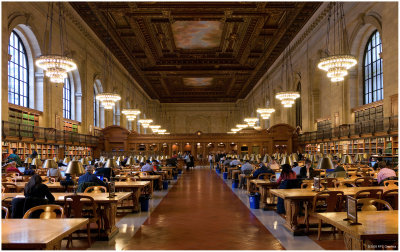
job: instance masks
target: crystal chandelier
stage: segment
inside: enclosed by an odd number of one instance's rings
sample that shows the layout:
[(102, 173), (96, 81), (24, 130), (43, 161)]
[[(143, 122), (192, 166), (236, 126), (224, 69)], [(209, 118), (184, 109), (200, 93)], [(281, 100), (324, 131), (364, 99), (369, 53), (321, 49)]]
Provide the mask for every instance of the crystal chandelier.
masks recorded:
[(158, 132), (156, 133), (160, 134), (164, 134), (168, 131), (165, 129), (158, 129)]
[(235, 133), (241, 130), (240, 128), (233, 128), (232, 127), (231, 132), (235, 132)]
[(158, 131), (161, 127), (160, 125), (151, 125), (149, 126), (153, 133), (157, 133)]
[(288, 91), (286, 92), (281, 92), (277, 93), (275, 97), (280, 100), (281, 100), (282, 105), (284, 105), (284, 107), (292, 107), (292, 106), (295, 102), (296, 99), (300, 97), (300, 95), (298, 92)]
[(258, 122), (258, 118), (254, 117), (248, 117), (250, 118), (245, 118), (244, 121), (249, 125), (247, 126), (254, 127), (257, 122)]
[(226, 133), (228, 134), (236, 134), (238, 132), (230, 131), (228, 132)]
[(241, 129), (246, 128), (249, 126), (246, 124), (237, 124), (236, 127), (237, 128)]
[(138, 123), (142, 124), (143, 128), (148, 128), (149, 126), (153, 121), (152, 119), (142, 119), (138, 121), (140, 122)]
[(270, 108), (258, 108), (257, 110), (257, 114), (258, 113), (261, 115), (262, 119), (269, 119), (271, 114), (276, 111), (274, 110), (276, 109)]
[(126, 117), (128, 121), (132, 121), (135, 120), (136, 116), (140, 114), (141, 113), (140, 110), (134, 109), (123, 109), (122, 112)]
[[(321, 59), (318, 64), (318, 68), (327, 72), (327, 77), (331, 79), (331, 82), (336, 82), (343, 81), (344, 77), (348, 75), (348, 70), (353, 67), (357, 64), (356, 58), (348, 53), (349, 49), (347, 38), (348, 38), (347, 33), (344, 15), (343, 3), (330, 3), (330, 8), (328, 18), (327, 30), (326, 51), (327, 56)], [(332, 7), (333, 9), (333, 30), (334, 28), (333, 37), (333, 54), (330, 56), (329, 49), (330, 21), (332, 14)]]
[[(50, 19), (50, 29), (48, 34), (48, 38), (45, 37), (43, 41), (43, 48), (47, 48), (45, 46), (46, 41), (48, 41), (48, 50), (47, 54), (38, 57), (35, 62), (36, 66), (44, 70), (45, 72), (45, 76), (49, 77), (51, 82), (56, 83), (63, 83), (65, 78), (67, 78), (67, 73), (76, 69), (77, 67), (76, 63), (70, 58), (65, 56), (64, 47), (64, 42), (63, 38), (65, 37), (68, 43), (67, 37), (66, 27), (64, 15), (64, 4), (60, 2), (58, 3), (59, 17), (60, 39), (61, 53), (60, 55), (56, 54), (52, 54), (52, 38), (53, 16), (54, 3), (49, 3), (49, 5), (47, 17), (45, 30), (47, 30), (47, 24)], [(66, 48), (69, 48), (67, 43)]]
[(116, 102), (117, 102), (122, 99), (121, 98), (118, 94), (110, 93), (103, 93), (96, 95), (96, 100), (99, 100), (104, 107), (104, 109), (110, 110), (111, 109), (112, 109)]

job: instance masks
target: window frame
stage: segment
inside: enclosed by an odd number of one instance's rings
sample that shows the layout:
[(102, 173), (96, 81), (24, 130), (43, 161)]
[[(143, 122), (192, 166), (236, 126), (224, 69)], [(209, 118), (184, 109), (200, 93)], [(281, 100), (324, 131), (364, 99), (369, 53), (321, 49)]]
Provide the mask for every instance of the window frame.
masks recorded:
[[(28, 107), (29, 109), (29, 64), (27, 52), (26, 48), (20, 36), (13, 30), (10, 35), (9, 39), (8, 48), (8, 54), (11, 55), (10, 51), (10, 47), (16, 50), (18, 54), (18, 62), (13, 61), (12, 57), (8, 62), (8, 71), (7, 75), (8, 79), (8, 102), (19, 106)], [(11, 36), (15, 36), (17, 40), (17, 48), (13, 45), (10, 44)], [(16, 66), (14, 69), (14, 76), (10, 75), (10, 62)], [(10, 91), (10, 78), (14, 79), (14, 92)], [(25, 69), (26, 82), (21, 77), (21, 69)], [(24, 57), (26, 67), (22, 66), (20, 61), (21, 59), (21, 55), (25, 56)], [(20, 90), (21, 84), (22, 82), (26, 91), (26, 95), (24, 95), (24, 92)], [(10, 99), (10, 93), (12, 94), (13, 98), (13, 103)], [(18, 77), (16, 77), (15, 72), (16, 68), (18, 72)], [(18, 92), (15, 92), (17, 86), (18, 88)], [(15, 82), (19, 82), (16, 86)], [(21, 96), (23, 100), (21, 104)], [(15, 101), (19, 101), (16, 103)]]
[[(378, 56), (382, 51), (382, 42), (380, 34), (378, 30), (375, 30), (370, 36), (367, 42), (364, 50), (363, 59), (363, 104), (367, 104), (382, 100), (384, 98), (383, 85), (383, 65), (382, 58)], [(373, 45), (373, 39), (377, 40), (375, 39), (379, 38), (379, 42), (375, 42), (375, 45)], [(380, 71), (378, 74), (378, 63), (380, 66)], [(368, 55), (370, 60), (367, 62)], [(366, 76), (367, 69), (369, 74)], [(374, 67), (376, 71), (374, 75)], [(374, 56), (376, 57), (374, 61)]]
[[(72, 89), (70, 80), (68, 77), (64, 79), (63, 92), (63, 118), (72, 120)], [(66, 92), (67, 90), (68, 92), (68, 97), (65, 96)], [(68, 84), (68, 88), (66, 90), (66, 84)], [(66, 103), (68, 103), (68, 108), (66, 108)]]

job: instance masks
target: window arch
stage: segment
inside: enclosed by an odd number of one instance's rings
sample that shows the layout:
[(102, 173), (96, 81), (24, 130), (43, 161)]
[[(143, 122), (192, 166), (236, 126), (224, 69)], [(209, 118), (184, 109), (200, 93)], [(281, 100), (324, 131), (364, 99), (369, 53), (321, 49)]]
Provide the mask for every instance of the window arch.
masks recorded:
[(12, 31), (10, 37), (9, 41), (8, 52), (10, 59), (8, 63), (8, 100), (10, 103), (26, 107), (29, 107), (29, 71), (28, 60), (26, 50), (24, 45), (21, 39), (15, 31)]
[(381, 100), (383, 99), (383, 81), (382, 60), (380, 54), (382, 51), (382, 45), (379, 32), (375, 30), (368, 40), (364, 53), (363, 66), (364, 85), (363, 98), (364, 104), (366, 104)]
[(69, 78), (65, 78), (64, 80), (63, 93), (63, 117), (67, 119), (71, 119), (72, 104), (71, 93), (72, 89), (71, 88), (71, 84)]
[(105, 117), (104, 108), (101, 104), (100, 101), (96, 100), (96, 95), (103, 92), (102, 84), (101, 83), (99, 79), (95, 79), (93, 87), (94, 90), (93, 103), (94, 108), (93, 109), (94, 114), (93, 118), (95, 119), (94, 122), (94, 126), (104, 128), (105, 121)]

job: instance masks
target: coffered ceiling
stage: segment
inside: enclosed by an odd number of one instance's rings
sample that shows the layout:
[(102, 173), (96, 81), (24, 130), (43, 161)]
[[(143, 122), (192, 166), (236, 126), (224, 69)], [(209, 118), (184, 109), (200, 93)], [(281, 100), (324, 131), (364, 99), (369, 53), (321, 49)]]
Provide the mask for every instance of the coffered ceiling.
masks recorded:
[(143, 88), (151, 98), (156, 99), (163, 103), (178, 102), (232, 102), (245, 97), (321, 4), (317, 2), (70, 2), (72, 6)]

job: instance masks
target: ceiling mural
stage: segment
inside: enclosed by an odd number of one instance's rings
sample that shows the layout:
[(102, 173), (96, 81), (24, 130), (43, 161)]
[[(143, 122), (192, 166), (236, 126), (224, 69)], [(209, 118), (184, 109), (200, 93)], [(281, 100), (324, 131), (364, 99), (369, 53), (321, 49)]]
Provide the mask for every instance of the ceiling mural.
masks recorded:
[(203, 87), (211, 85), (212, 83), (213, 78), (183, 78), (183, 81), (184, 85), (188, 86), (197, 87)]
[(245, 97), (320, 6), (322, 2), (155, 2), (110, 2), (73, 2), (69, 3), (80, 16), (103, 42), (149, 96), (163, 103), (234, 102)]
[(220, 43), (222, 32), (222, 22), (218, 21), (178, 21), (172, 24), (172, 30), (175, 43), (177, 48), (188, 49), (192, 49), (213, 48), (218, 47)]

